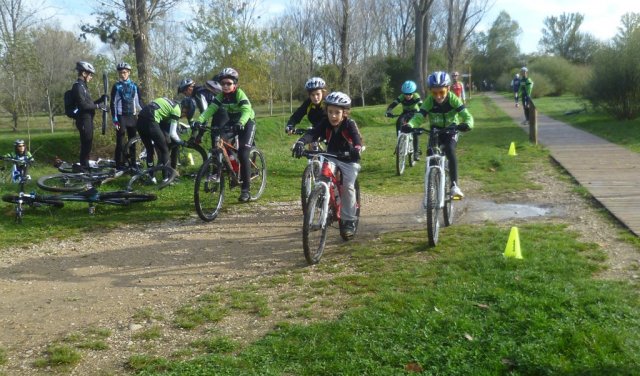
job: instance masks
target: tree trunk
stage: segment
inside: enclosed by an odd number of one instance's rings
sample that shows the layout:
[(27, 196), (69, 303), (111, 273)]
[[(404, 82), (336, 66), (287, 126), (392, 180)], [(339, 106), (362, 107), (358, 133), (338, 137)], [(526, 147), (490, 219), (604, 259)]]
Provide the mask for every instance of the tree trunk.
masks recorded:
[(344, 89), (347, 94), (350, 92), (349, 83), (349, 74), (348, 70), (349, 58), (348, 54), (349, 52), (349, 48), (348, 41), (349, 43), (348, 32), (348, 26), (350, 9), (349, 0), (342, 0), (343, 8), (343, 13), (342, 22), (340, 30), (340, 52), (341, 58), (340, 69), (341, 67), (340, 77), (341, 85)]
[(47, 106), (49, 118), (51, 133), (54, 133), (54, 116), (52, 107), (51, 103), (51, 99), (48, 87), (45, 91), (46, 98), (47, 102)]
[(132, 23), (136, 59), (140, 84), (140, 95), (142, 103), (148, 103), (155, 98), (152, 82), (150, 55), (149, 49), (148, 30), (146, 1), (135, 1), (135, 17)]
[(424, 97), (426, 91), (425, 84), (425, 78), (427, 74), (428, 67), (429, 45), (429, 27), (430, 23), (429, 10), (434, 1), (435, 0), (414, 0), (413, 4), (415, 15), (415, 45), (414, 68), (414, 74), (417, 80), (420, 93)]

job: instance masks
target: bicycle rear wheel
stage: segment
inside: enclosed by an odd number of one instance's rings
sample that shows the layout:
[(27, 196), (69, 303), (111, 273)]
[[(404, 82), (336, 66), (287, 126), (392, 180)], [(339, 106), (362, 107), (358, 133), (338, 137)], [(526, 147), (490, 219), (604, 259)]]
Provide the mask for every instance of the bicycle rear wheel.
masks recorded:
[(307, 165), (302, 175), (301, 184), (301, 203), (303, 214), (306, 210), (307, 201), (315, 185), (316, 178), (320, 173), (320, 168), (319, 163), (313, 162)]
[(214, 156), (206, 160), (200, 169), (196, 177), (194, 188), (194, 203), (197, 214), (202, 220), (207, 222), (212, 221), (216, 218), (220, 211), (224, 202), (225, 180), (225, 176), (224, 171), (219, 169)]
[(325, 210), (325, 200), (329, 199), (326, 195), (326, 191), (324, 186), (318, 186), (312, 191), (307, 203), (307, 208), (304, 213), (303, 228), (303, 245), (304, 255), (307, 263), (311, 265), (316, 264), (320, 261), (325, 247), (328, 227), (328, 214)]
[(159, 190), (171, 184), (177, 175), (177, 172), (169, 166), (161, 165), (145, 169), (139, 172), (130, 179), (125, 190), (130, 191), (149, 189), (150, 186), (154, 189)]
[(107, 192), (99, 194), (99, 202), (107, 204), (127, 206), (134, 203), (154, 201), (158, 198), (155, 194), (147, 193), (139, 193), (124, 191), (116, 191), (114, 192)]
[[(144, 151), (144, 146), (140, 137), (139, 136), (135, 136), (128, 141), (124, 149), (124, 158), (129, 168), (134, 169), (138, 169), (142, 164), (140, 155), (143, 149)], [(138, 151), (138, 147), (140, 147), (139, 152)]]
[(261, 197), (264, 192), (266, 185), (267, 169), (265, 159), (263, 154), (260, 150), (255, 147), (252, 147), (249, 153), (249, 158), (251, 165), (251, 186), (255, 188), (251, 188), (251, 200), (256, 200)]
[(448, 161), (447, 159), (445, 169), (445, 182), (444, 186), (445, 188), (443, 212), (444, 226), (448, 226), (452, 225), (454, 221), (454, 217), (455, 209), (454, 200), (451, 193), (451, 179), (449, 174), (448, 165)]
[(406, 135), (401, 134), (398, 139), (396, 149), (396, 171), (398, 176), (401, 176), (404, 172), (407, 153), (406, 140)]
[(194, 143), (189, 143), (188, 145), (179, 147), (178, 164), (177, 168), (180, 176), (195, 179), (200, 168), (207, 158), (207, 153), (203, 147)]
[(48, 175), (40, 177), (36, 182), (38, 187), (45, 190), (55, 192), (80, 192), (86, 190), (91, 187), (91, 179), (87, 175), (80, 173), (73, 174), (65, 173), (60, 173), (58, 174)]
[(428, 173), (425, 191), (425, 196), (423, 205), (425, 209), (428, 241), (430, 246), (436, 246), (438, 241), (439, 229), (440, 224), (439, 221), (439, 215), (440, 207), (439, 202), (440, 176), (439, 171), (435, 168), (431, 168)]

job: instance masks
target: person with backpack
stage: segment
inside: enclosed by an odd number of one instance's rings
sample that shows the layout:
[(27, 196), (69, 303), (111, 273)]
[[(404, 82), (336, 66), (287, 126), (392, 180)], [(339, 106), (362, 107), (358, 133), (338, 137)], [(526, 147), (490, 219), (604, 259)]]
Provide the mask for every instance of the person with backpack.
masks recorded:
[[(74, 115), (75, 125), (80, 134), (80, 150), (79, 159), (80, 167), (83, 171), (89, 168), (89, 158), (92, 148), (95, 110), (98, 109), (107, 113), (108, 109), (104, 104), (108, 97), (107, 95), (103, 95), (95, 101), (92, 100), (88, 88), (88, 84), (94, 76), (96, 71), (92, 64), (85, 61), (78, 61), (75, 68), (78, 73), (77, 80), (73, 85), (69, 94), (65, 93), (65, 113), (68, 115)], [(75, 105), (75, 111), (68, 110)]]
[[(116, 67), (118, 73), (119, 79), (113, 86), (111, 90), (111, 96), (110, 109), (113, 123), (116, 133), (115, 161), (117, 170), (124, 168), (124, 162), (125, 132), (129, 141), (136, 136), (136, 124), (137, 116), (142, 108), (140, 102), (140, 98), (138, 86), (130, 79), (131, 65), (125, 62), (120, 62)], [(135, 155), (135, 146), (132, 146), (132, 150), (128, 150), (130, 155)]]

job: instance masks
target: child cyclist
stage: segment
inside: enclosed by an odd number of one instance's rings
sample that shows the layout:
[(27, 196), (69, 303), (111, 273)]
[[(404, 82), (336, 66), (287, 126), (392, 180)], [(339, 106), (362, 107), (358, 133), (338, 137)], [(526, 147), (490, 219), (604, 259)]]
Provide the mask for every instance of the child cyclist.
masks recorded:
[(293, 148), (294, 157), (300, 158), (304, 151), (304, 145), (320, 138), (325, 138), (327, 145), (327, 152), (337, 154), (349, 152), (349, 159), (335, 161), (342, 174), (341, 193), (342, 203), (340, 215), (340, 229), (343, 235), (348, 238), (355, 235), (355, 221), (357, 217), (355, 183), (360, 167), (360, 155), (362, 148), (362, 139), (356, 123), (353, 119), (349, 118), (351, 103), (350, 97), (341, 92), (333, 92), (325, 98), (327, 116), (316, 126), (307, 130), (305, 134), (296, 142)]
[[(428, 76), (427, 81), (427, 85), (430, 90), (430, 94), (425, 100), (419, 111), (412, 118), (407, 125), (412, 128), (422, 123), (427, 116), (429, 120), (430, 126), (442, 128), (452, 124), (457, 124), (457, 130), (464, 132), (471, 130), (473, 128), (474, 122), (472, 115), (466, 108), (461, 99), (449, 90), (451, 80), (448, 73), (441, 71), (437, 71)], [(441, 133), (439, 137), (439, 144), (445, 146), (444, 150), (449, 163), (449, 168), (451, 179), (451, 190), (452, 196), (463, 199), (464, 195), (458, 185), (457, 160), (455, 151), (458, 137), (457, 133), (453, 135)]]
[[(33, 161), (33, 157), (31, 153), (27, 150), (26, 146), (25, 141), (21, 139), (14, 140), (14, 152), (11, 152), (4, 155), (4, 157), (16, 160), (21, 160), (27, 162)], [(17, 182), (20, 176), (20, 170), (23, 169), (26, 176), (27, 174), (27, 165), (18, 165), (14, 164), (12, 172), (12, 178), (14, 182)]]
[(311, 77), (305, 84), (305, 88), (308, 93), (308, 97), (301, 105), (291, 116), (288, 121), (285, 130), (288, 134), (292, 134), (295, 130), (295, 126), (304, 118), (305, 114), (312, 126), (312, 127), (320, 123), (326, 115), (323, 106), (323, 100), (326, 95), (326, 83), (321, 77)]
[[(398, 104), (402, 104), (403, 111), (396, 121), (396, 134), (399, 134), (403, 125), (412, 118), (414, 114), (418, 111), (423, 102), (422, 101), (420, 95), (416, 92), (417, 86), (414, 81), (408, 80), (403, 83), (401, 87), (402, 94), (395, 99), (388, 107), (386, 111), (386, 117), (392, 117), (392, 111)], [(414, 160), (419, 160), (419, 146), (418, 135), (413, 135), (413, 146), (415, 151), (414, 156)]]
[[(224, 109), (228, 115), (229, 120), (225, 126), (231, 126), (239, 138), (239, 144), (238, 157), (241, 165), (240, 172), (242, 182), (239, 202), (248, 202), (250, 199), (250, 189), (251, 167), (249, 155), (250, 150), (253, 145), (256, 131), (255, 114), (248, 98), (244, 92), (238, 86), (239, 73), (233, 68), (225, 68), (216, 76), (222, 88), (222, 93), (218, 94), (203, 114), (198, 117), (194, 127), (201, 127), (201, 124), (209, 120), (217, 113), (219, 109)], [(217, 124), (212, 124), (212, 126), (217, 126)]]

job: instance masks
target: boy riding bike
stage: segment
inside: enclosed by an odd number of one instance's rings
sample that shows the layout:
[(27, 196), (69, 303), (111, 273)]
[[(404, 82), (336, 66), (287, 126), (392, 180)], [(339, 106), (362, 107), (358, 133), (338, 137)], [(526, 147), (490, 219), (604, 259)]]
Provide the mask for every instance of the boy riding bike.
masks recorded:
[[(229, 121), (223, 125), (232, 128), (239, 137), (239, 145), (238, 156), (241, 165), (241, 169), (240, 173), (242, 182), (239, 202), (247, 202), (251, 199), (250, 190), (251, 168), (249, 157), (249, 153), (254, 141), (256, 128), (255, 115), (250, 102), (246, 94), (238, 86), (239, 73), (233, 68), (224, 68), (217, 76), (222, 89), (222, 93), (216, 95), (213, 101), (208, 107), (206, 111), (198, 117), (194, 127), (200, 127), (205, 122), (212, 118), (220, 109), (224, 109), (229, 117)], [(219, 126), (219, 124), (212, 124), (212, 127)]]
[[(396, 121), (396, 136), (400, 132), (403, 125), (412, 118), (414, 114), (418, 111), (423, 102), (422, 101), (420, 95), (416, 92), (417, 86), (414, 81), (408, 80), (410, 81), (405, 81), (401, 87), (402, 94), (395, 99), (388, 107), (385, 114), (388, 117), (392, 117), (392, 111), (398, 104), (402, 104), (403, 111)], [(414, 134), (413, 138), (414, 160), (419, 161), (419, 147), (418, 134)]]
[[(451, 80), (448, 73), (441, 71), (437, 71), (428, 76), (427, 81), (427, 85), (430, 90), (430, 94), (425, 100), (419, 111), (411, 119), (407, 124), (407, 127), (413, 128), (423, 122), (426, 116), (429, 120), (430, 126), (442, 128), (452, 124), (457, 124), (457, 130), (464, 132), (471, 130), (474, 124), (473, 117), (459, 98), (453, 93), (449, 91)], [(439, 145), (444, 145), (444, 149), (446, 156), (449, 161), (449, 168), (451, 179), (451, 192), (453, 197), (461, 198), (465, 197), (458, 185), (457, 160), (455, 151), (458, 137), (457, 133), (453, 135), (442, 133), (439, 140)]]
[(351, 98), (342, 92), (333, 92), (325, 98), (327, 116), (316, 126), (307, 130), (305, 134), (296, 142), (293, 148), (294, 157), (300, 158), (304, 152), (304, 145), (321, 137), (327, 140), (327, 152), (339, 155), (349, 153), (349, 159), (337, 160), (337, 165), (342, 175), (342, 182), (340, 195), (342, 199), (340, 229), (344, 237), (353, 237), (355, 233), (355, 223), (357, 216), (355, 182), (361, 167), (359, 163), (362, 146), (362, 140), (359, 130), (355, 121), (349, 117), (351, 105)]

